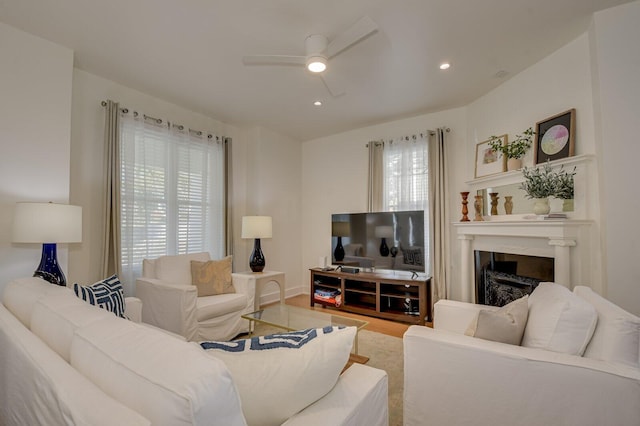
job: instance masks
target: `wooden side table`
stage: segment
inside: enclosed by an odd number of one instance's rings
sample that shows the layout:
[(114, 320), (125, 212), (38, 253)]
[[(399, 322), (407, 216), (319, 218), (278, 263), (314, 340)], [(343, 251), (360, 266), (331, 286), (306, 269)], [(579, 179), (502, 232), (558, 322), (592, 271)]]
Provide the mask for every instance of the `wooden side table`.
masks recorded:
[(254, 280), (255, 284), (255, 293), (254, 308), (256, 311), (260, 309), (260, 296), (262, 292), (262, 288), (267, 284), (274, 281), (278, 285), (280, 293), (280, 303), (285, 304), (285, 276), (284, 272), (266, 270), (262, 272), (256, 272), (248, 271), (236, 273), (245, 276), (250, 280)]

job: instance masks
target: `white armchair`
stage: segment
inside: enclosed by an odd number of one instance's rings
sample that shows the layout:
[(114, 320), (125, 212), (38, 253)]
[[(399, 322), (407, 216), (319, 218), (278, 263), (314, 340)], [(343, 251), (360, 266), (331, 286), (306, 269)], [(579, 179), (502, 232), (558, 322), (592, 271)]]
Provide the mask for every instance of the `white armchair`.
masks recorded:
[[(595, 331), (584, 357), (535, 348), (506, 344), (464, 335), (465, 331), (480, 309), (495, 309), (490, 307), (446, 300), (435, 303), (434, 329), (421, 326), (411, 326), (404, 336), (404, 425), (623, 425), (638, 424), (640, 417), (640, 370), (637, 363), (638, 347), (639, 319), (594, 294), (590, 289), (576, 287), (578, 295), (595, 306), (599, 317)], [(632, 354), (624, 363), (586, 357), (598, 347), (603, 338), (610, 350), (611, 346), (626, 347)], [(627, 331), (617, 334), (617, 340), (610, 331), (623, 321)]]
[(142, 321), (160, 328), (180, 335), (189, 341), (216, 340), (220, 341), (232, 339), (238, 334), (249, 330), (249, 322), (241, 318), (242, 314), (254, 311), (255, 285), (246, 278), (240, 275), (232, 274), (232, 281), (237, 293), (198, 297), (197, 287), (191, 284), (191, 260), (204, 262), (210, 260), (209, 252), (171, 256), (165, 256), (152, 260), (143, 260), (143, 276), (136, 280), (136, 296), (141, 299), (144, 306), (142, 313)]

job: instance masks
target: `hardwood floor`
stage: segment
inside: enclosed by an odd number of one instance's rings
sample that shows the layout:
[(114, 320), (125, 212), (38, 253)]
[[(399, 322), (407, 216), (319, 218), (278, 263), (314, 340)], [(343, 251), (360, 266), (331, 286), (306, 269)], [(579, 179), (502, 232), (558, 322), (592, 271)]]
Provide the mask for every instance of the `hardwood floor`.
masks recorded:
[(316, 310), (321, 310), (332, 311), (341, 316), (353, 318), (368, 321), (368, 324), (365, 329), (370, 331), (382, 333), (387, 335), (401, 338), (409, 326), (408, 324), (380, 319), (373, 317), (360, 315), (323, 307), (316, 304), (314, 308), (310, 308), (309, 295), (303, 294), (286, 299), (286, 304)]

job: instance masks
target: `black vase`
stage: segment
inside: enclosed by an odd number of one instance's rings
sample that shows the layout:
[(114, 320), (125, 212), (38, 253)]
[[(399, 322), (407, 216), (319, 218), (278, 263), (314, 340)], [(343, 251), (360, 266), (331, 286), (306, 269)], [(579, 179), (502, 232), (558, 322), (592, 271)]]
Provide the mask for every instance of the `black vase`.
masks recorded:
[(250, 257), (249, 262), (250, 267), (253, 272), (261, 272), (264, 270), (266, 262), (263, 253), (261, 249), (260, 239), (256, 238), (254, 241), (254, 247)]
[(389, 254), (390, 252), (386, 242), (386, 238), (381, 238), (381, 244), (379, 250), (381, 256), (385, 257), (389, 256)]
[(341, 261), (344, 259), (345, 253), (342, 243), (342, 241), (341, 236), (337, 236), (337, 245), (334, 251), (334, 257), (336, 261)]

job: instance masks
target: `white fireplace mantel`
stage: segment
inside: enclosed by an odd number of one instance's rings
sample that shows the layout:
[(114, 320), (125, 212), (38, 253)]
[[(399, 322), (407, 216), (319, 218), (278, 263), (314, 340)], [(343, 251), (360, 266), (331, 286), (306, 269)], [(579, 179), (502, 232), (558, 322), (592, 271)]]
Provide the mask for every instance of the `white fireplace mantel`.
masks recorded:
[(488, 221), (458, 222), (453, 224), (457, 230), (458, 238), (461, 242), (461, 256), (462, 300), (471, 302), (475, 302), (474, 251), (478, 250), (535, 256), (554, 258), (554, 280), (559, 283), (571, 288), (572, 284), (572, 272), (579, 272), (582, 264), (588, 263), (584, 256), (588, 256), (589, 238), (588, 231), (593, 222), (589, 220), (511, 220), (509, 221)]

